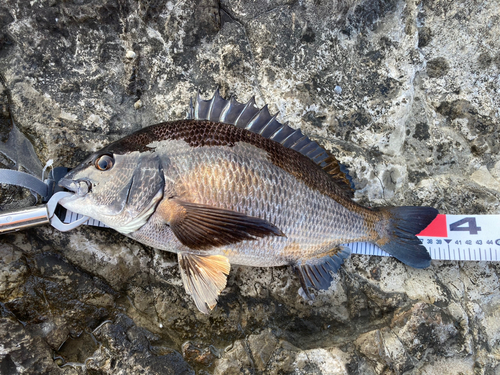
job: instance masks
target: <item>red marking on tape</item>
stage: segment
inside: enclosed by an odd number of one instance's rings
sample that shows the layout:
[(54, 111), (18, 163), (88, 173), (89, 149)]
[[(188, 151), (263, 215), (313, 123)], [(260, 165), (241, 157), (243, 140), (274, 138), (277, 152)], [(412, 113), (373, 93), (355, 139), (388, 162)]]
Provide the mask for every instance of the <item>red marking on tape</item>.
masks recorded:
[(436, 237), (441, 237), (445, 238), (448, 237), (447, 232), (447, 228), (446, 215), (440, 213), (424, 230), (420, 232), (417, 236)]

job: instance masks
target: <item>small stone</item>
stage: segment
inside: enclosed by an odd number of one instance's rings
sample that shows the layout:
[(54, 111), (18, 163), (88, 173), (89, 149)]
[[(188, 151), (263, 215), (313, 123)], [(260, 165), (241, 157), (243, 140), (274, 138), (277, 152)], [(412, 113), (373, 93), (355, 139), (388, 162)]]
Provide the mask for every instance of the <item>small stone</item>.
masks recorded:
[(486, 166), (482, 166), (482, 167), (475, 171), (471, 176), (472, 181), (476, 182), (476, 183), (489, 189), (494, 190), (500, 191), (500, 182), (491, 175)]
[(136, 110), (142, 108), (143, 104), (141, 100), (140, 99), (138, 100), (134, 103), (134, 107)]
[(251, 335), (248, 339), (248, 343), (249, 347), (252, 352), (253, 358), (256, 366), (258, 370), (263, 371), (265, 370), (267, 362), (268, 362), (272, 355), (278, 342), (276, 338), (269, 329), (258, 335)]
[(200, 364), (207, 367), (211, 365), (216, 358), (209, 348), (199, 344), (193, 343), (188, 341), (182, 345), (182, 355), (186, 361), (195, 363)]
[(0, 244), (0, 298), (6, 297), (10, 295), (11, 298), (16, 295), (11, 295), (12, 291), (15, 294), (20, 292), (17, 288), (21, 285), (26, 282), (26, 278), (28, 270), (22, 259), (23, 253), (10, 244)]
[(136, 53), (134, 51), (130, 50), (126, 52), (126, 58), (131, 60), (136, 58)]
[(54, 363), (58, 366), (62, 366), (64, 363), (63, 359), (59, 358), (55, 359)]
[(342, 93), (342, 89), (341, 87), (337, 85), (337, 87), (336, 85), (334, 89), (335, 93), (336, 93), (340, 95)]
[(490, 172), (493, 177), (500, 181), (500, 161), (499, 161), (491, 168)]

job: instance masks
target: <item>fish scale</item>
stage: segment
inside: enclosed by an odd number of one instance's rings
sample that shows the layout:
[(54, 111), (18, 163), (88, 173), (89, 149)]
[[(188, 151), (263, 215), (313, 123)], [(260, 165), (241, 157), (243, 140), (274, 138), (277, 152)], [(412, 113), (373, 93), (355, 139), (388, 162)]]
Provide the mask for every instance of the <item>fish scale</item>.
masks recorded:
[[(323, 253), (339, 244), (350, 242), (353, 238), (368, 237), (364, 218), (360, 215), (349, 215), (349, 231), (346, 225), (347, 210), (335, 201), (311, 189), (268, 161), (260, 151), (246, 145), (231, 147), (201, 147), (195, 150), (180, 142), (167, 141), (163, 144), (154, 143), (157, 153), (170, 155), (168, 168), (165, 173), (171, 179), (178, 181), (176, 187), (181, 191), (189, 192), (189, 199), (197, 203), (245, 213), (250, 216), (261, 218), (283, 228), (286, 237), (268, 237), (254, 241), (246, 241), (223, 248), (211, 250), (210, 253), (227, 255), (231, 263), (258, 266), (275, 266), (287, 264), (299, 258), (306, 258)], [(171, 245), (161, 239), (149, 245), (169, 251)], [(263, 199), (248, 199), (248, 196), (271, 197), (265, 203)], [(265, 258), (261, 257), (260, 249), (268, 249)], [(183, 251), (182, 245), (178, 244), (175, 248), (179, 251)], [(250, 195), (245, 195), (246, 188), (250, 191)], [(277, 190), (275, 180), (280, 182)], [(146, 225), (142, 230), (149, 230)], [(143, 236), (140, 230), (137, 235)], [(240, 205), (243, 200), (246, 205)]]

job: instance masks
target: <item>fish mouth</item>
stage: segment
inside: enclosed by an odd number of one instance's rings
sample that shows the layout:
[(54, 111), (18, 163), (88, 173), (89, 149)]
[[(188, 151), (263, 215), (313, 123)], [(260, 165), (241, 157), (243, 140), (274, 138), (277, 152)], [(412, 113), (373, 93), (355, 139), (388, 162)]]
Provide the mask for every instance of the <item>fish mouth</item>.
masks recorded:
[(92, 183), (87, 179), (72, 180), (63, 178), (63, 179), (59, 180), (58, 185), (68, 190), (73, 192), (78, 196), (83, 196), (87, 194), (91, 191), (92, 187)]

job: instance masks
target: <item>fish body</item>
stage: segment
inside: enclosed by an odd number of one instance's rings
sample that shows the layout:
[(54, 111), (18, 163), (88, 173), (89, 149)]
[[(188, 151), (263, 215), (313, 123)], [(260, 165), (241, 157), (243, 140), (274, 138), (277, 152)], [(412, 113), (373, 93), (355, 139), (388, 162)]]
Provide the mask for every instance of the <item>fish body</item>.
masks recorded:
[(327, 289), (332, 279), (331, 272), (336, 272), (350, 251), (340, 244), (363, 241), (372, 242), (402, 261), (414, 267), (427, 267), (430, 262), (430, 256), (415, 236), (437, 216), (437, 210), (428, 207), (366, 208), (353, 201), (349, 181), (335, 158), (300, 132), (278, 122), (266, 109), (259, 110), (250, 102), (245, 104), (224, 100), (216, 93), (210, 101), (198, 99), (190, 111), (189, 119), (163, 123), (144, 128), (98, 151), (73, 170), (61, 181), (61, 185), (76, 193), (61, 202), (69, 210), (91, 217), (140, 242), (159, 249), (177, 253), (184, 285), (200, 310), (206, 313), (216, 305), (218, 295), (225, 286), (231, 264), (254, 266), (270, 266), (291, 265), (296, 269), (306, 295), (309, 288)]

